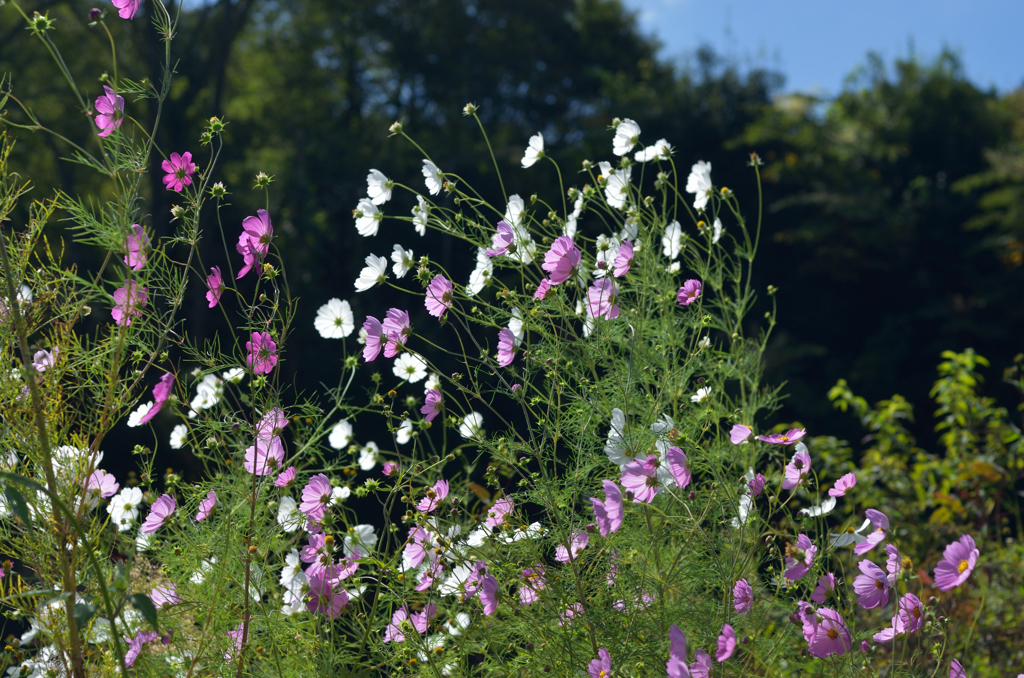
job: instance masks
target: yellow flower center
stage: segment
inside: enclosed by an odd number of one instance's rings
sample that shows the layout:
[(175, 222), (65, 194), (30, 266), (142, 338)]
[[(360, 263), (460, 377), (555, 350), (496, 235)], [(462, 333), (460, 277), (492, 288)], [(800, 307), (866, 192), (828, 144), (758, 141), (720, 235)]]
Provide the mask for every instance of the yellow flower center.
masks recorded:
[(838, 633), (836, 629), (832, 628), (831, 628), (827, 631), (827, 635), (830, 640), (834, 640), (838, 637)]
[(968, 561), (964, 560), (962, 560), (959, 564), (957, 570), (958, 568), (958, 573), (963, 573), (969, 566)]

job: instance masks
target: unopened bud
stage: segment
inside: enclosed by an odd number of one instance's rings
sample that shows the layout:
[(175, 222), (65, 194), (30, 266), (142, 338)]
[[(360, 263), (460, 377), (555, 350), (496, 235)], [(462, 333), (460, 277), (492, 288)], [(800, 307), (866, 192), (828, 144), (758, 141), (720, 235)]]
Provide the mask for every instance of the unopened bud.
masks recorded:
[(99, 20), (102, 16), (102, 11), (98, 8), (91, 8), (88, 13), (90, 23), (91, 22), (95, 22)]

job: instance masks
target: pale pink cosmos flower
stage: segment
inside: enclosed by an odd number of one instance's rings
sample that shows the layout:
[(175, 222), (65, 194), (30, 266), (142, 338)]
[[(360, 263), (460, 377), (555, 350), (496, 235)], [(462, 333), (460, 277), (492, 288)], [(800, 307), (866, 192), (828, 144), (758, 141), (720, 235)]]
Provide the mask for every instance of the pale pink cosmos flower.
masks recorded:
[(802, 439), (806, 433), (806, 429), (799, 429), (793, 428), (783, 434), (772, 434), (768, 436), (757, 436), (757, 439), (770, 444), (791, 445)]
[(146, 248), (150, 246), (150, 239), (141, 226), (137, 224), (132, 224), (131, 230), (126, 239), (125, 246), (127, 253), (124, 258), (124, 263), (133, 270), (137, 271), (143, 268), (147, 260)]
[(545, 570), (541, 565), (537, 565), (532, 568), (527, 568), (523, 570), (522, 575), (523, 585), (519, 588), (517, 593), (520, 603), (524, 605), (530, 605), (539, 600), (539, 592), (545, 588), (546, 582), (544, 578)]
[(133, 280), (129, 280), (120, 288), (113, 293), (114, 306), (111, 312), (117, 326), (130, 326), (132, 322), (131, 316), (141, 316), (141, 310), (148, 302), (147, 288), (140, 285)]
[(385, 462), (382, 469), (382, 474), (385, 476), (391, 476), (397, 474), (399, 470), (399, 464), (392, 462)]
[(695, 650), (695, 661), (690, 664), (690, 678), (710, 678), (713, 660), (710, 654), (699, 648)]
[(538, 300), (542, 300), (547, 297), (551, 289), (551, 282), (545, 277), (538, 285), (538, 287), (534, 294), (534, 298)]
[(484, 576), (480, 586), (479, 595), (481, 601), (483, 605), (483, 610), (486, 615), (491, 615), (496, 611), (498, 603), (499, 586), (496, 578), (489, 574)]
[(960, 586), (967, 580), (976, 565), (980, 552), (973, 539), (970, 535), (962, 535), (958, 540), (946, 546), (943, 556), (943, 560), (938, 563), (933, 572), (935, 582), (940, 591), (944, 592)]
[(837, 612), (828, 608), (818, 608), (814, 613), (815, 624), (813, 633), (808, 640), (809, 653), (813, 656), (823, 658), (834, 654), (842, 655), (851, 649), (851, 635), (842, 618)]
[(854, 579), (853, 588), (858, 595), (858, 604), (865, 609), (871, 609), (880, 606), (884, 607), (888, 602), (890, 593), (890, 585), (886, 572), (869, 560), (864, 559), (858, 563), (858, 567), (862, 573)]
[(890, 543), (885, 546), (885, 550), (887, 554), (886, 571), (890, 585), (895, 586), (897, 581), (901, 564), (901, 559), (898, 547)]
[(168, 189), (180, 192), (186, 187), (192, 184), (192, 176), (196, 170), (196, 165), (192, 161), (192, 156), (190, 152), (186, 152), (182, 154), (171, 153), (169, 159), (163, 161), (161, 167), (167, 173), (163, 178), (163, 182)]
[(608, 650), (601, 647), (598, 651), (598, 658), (594, 659), (589, 663), (588, 668), (589, 678), (608, 678), (611, 674), (611, 658)]
[(549, 273), (550, 284), (559, 285), (572, 277), (579, 266), (581, 261), (581, 253), (575, 246), (572, 238), (565, 236), (559, 236), (552, 244), (550, 249), (545, 255), (545, 260), (541, 268)]
[(688, 464), (688, 460), (681, 448), (672, 445), (666, 453), (666, 461), (668, 462), (669, 470), (672, 476), (679, 488), (683, 488), (689, 485), (691, 481), (691, 473)]
[(634, 257), (634, 249), (632, 244), (628, 239), (620, 245), (619, 252), (613, 262), (613, 277), (622, 277), (630, 270)]
[(384, 320), (381, 324), (382, 332), (387, 339), (384, 349), (384, 357), (393, 358), (398, 352), (398, 344), (405, 345), (411, 333), (411, 324), (408, 312), (395, 308), (391, 308), (387, 312)]
[(289, 422), (282, 409), (278, 407), (274, 407), (267, 411), (256, 425), (256, 436), (260, 441), (268, 442), (280, 435)]
[(320, 522), (323, 518), (326, 507), (331, 499), (332, 489), (331, 484), (327, 476), (321, 473), (312, 477), (302, 491), (301, 496), (302, 501), (299, 506), (300, 511), (306, 515), (314, 522)]
[(255, 375), (269, 374), (278, 363), (277, 346), (269, 333), (253, 332), (251, 342), (246, 342), (247, 356), (247, 363)]
[(734, 608), (739, 614), (747, 615), (752, 609), (753, 603), (753, 592), (752, 588), (746, 579), (741, 579), (733, 586)]
[(164, 494), (153, 503), (150, 513), (139, 530), (146, 534), (152, 533), (159, 529), (174, 511), (177, 506), (173, 497), (167, 494)]
[(116, 129), (120, 127), (123, 121), (124, 99), (108, 86), (104, 85), (105, 94), (97, 98), (94, 105), (96, 110), (95, 124), (100, 128), (99, 137), (107, 137)]
[(517, 349), (515, 336), (511, 330), (507, 327), (500, 330), (498, 334), (497, 363), (503, 367), (510, 365), (514, 361)]
[(113, 475), (100, 469), (93, 472), (88, 478), (86, 482), (86, 487), (88, 491), (94, 492), (98, 493), (101, 498), (108, 498), (117, 493), (119, 485)]
[(677, 296), (677, 304), (684, 306), (688, 306), (697, 300), (701, 293), (702, 286), (700, 281), (692, 279), (684, 282), (683, 286), (678, 289)]
[(892, 625), (875, 634), (873, 638), (876, 642), (883, 643), (891, 642), (896, 636), (915, 633), (923, 625), (923, 606), (920, 600), (912, 593), (908, 593), (897, 602), (897, 613), (892, 619)]
[(309, 589), (306, 599), (307, 608), (310, 612), (325, 614), (330, 620), (338, 617), (343, 609), (348, 605), (349, 599), (347, 591), (343, 588), (334, 588), (326, 572), (309, 577)]
[(210, 268), (210, 275), (206, 277), (206, 285), (208, 289), (205, 296), (209, 303), (209, 308), (215, 308), (219, 302), (225, 287), (221, 271), (218, 265)]
[(282, 467), (285, 452), (280, 437), (274, 436), (268, 441), (257, 439), (255, 445), (248, 447), (245, 451), (243, 465), (246, 471), (257, 476), (263, 476), (271, 474)]
[(217, 501), (217, 495), (212, 489), (200, 503), (197, 514), (194, 519), (197, 521), (203, 521), (207, 519), (211, 513)]
[(787, 569), (784, 575), (787, 580), (794, 582), (806, 575), (812, 565), (818, 549), (811, 541), (806, 534), (799, 534), (796, 546), (787, 545), (785, 562)]
[(124, 659), (126, 667), (132, 667), (139, 655), (143, 646), (148, 643), (159, 638), (159, 634), (155, 632), (140, 631), (130, 640), (126, 635), (125, 640), (130, 644), (125, 654)]
[(392, 642), (403, 643), (405, 639), (402, 622), (407, 621), (409, 617), (409, 612), (407, 607), (403, 606), (395, 611), (392, 616), (391, 621), (386, 627), (383, 642), (385, 643)]
[(590, 498), (599, 532), (603, 537), (615, 532), (622, 527), (624, 511), (621, 491), (613, 481), (606, 479), (601, 482), (605, 496), (604, 502), (595, 498)]
[(732, 626), (728, 624), (724, 624), (720, 635), (717, 641), (717, 646), (716, 661), (720, 663), (724, 662), (732, 656), (735, 650), (737, 643), (736, 635)]
[(414, 629), (421, 634), (426, 633), (430, 620), (436, 616), (436, 604), (430, 603), (424, 607), (423, 611), (411, 615), (410, 620)]
[(835, 589), (836, 581), (834, 574), (830, 572), (819, 578), (817, 585), (812, 594), (811, 600), (820, 605), (824, 604), (831, 591)]
[(416, 507), (420, 512), (429, 513), (435, 510), (447, 496), (449, 491), (449, 485), (448, 481), (443, 479), (436, 482), (433, 487), (429, 490), (424, 498), (420, 500)]
[(811, 459), (809, 453), (803, 449), (799, 449), (793, 456), (790, 463), (785, 468), (784, 479), (782, 483), (782, 489), (792, 489), (798, 486), (802, 482), (809, 471), (811, 466)]
[(949, 678), (967, 678), (967, 674), (961, 663), (958, 659), (954, 658), (950, 664)]
[(365, 344), (362, 353), (365, 362), (372, 362), (378, 357), (387, 340), (387, 336), (384, 332), (382, 323), (374, 317), (367, 316), (363, 324), (363, 328), (366, 333), (365, 340)]
[(859, 542), (854, 548), (854, 553), (859, 556), (868, 552), (887, 538), (890, 526), (888, 517), (883, 513), (875, 509), (867, 509), (865, 515), (875, 529), (867, 535), (864, 541)]
[(430, 389), (426, 392), (425, 399), (425, 404), (420, 408), (420, 413), (424, 415), (427, 423), (431, 422), (442, 410), (443, 397), (441, 393), (438, 389)]
[(494, 502), (494, 504), (489, 508), (485, 522), (486, 525), (493, 528), (501, 526), (505, 522), (506, 518), (514, 509), (514, 503), (509, 497), (502, 497)]
[(624, 465), (620, 482), (622, 486), (633, 493), (633, 503), (651, 503), (657, 494), (659, 483), (657, 475), (660, 461), (657, 455), (651, 454), (645, 459), (637, 459)]
[(614, 282), (607, 278), (602, 278), (595, 281), (588, 290), (587, 311), (588, 315), (595, 318), (600, 317), (610, 320), (617, 318), (620, 310), (617, 304), (618, 291)]
[(154, 606), (158, 609), (181, 602), (181, 600), (177, 595), (175, 586), (173, 582), (172, 582), (153, 588), (150, 593), (150, 599)]
[(579, 603), (573, 603), (561, 614), (558, 622), (558, 626), (571, 625), (574, 617), (583, 613), (583, 606)]
[(513, 243), (514, 237), (512, 227), (503, 220), (498, 222), (497, 227), (497, 231), (492, 237), (492, 244), (493, 248), (487, 248), (485, 253), (489, 257), (495, 257), (503, 255), (515, 250)]
[(175, 379), (173, 373), (165, 373), (154, 387), (153, 392), (154, 401), (152, 406), (139, 420), (140, 425), (147, 423), (164, 407), (172, 392)]
[(734, 424), (730, 431), (730, 439), (732, 444), (738, 445), (748, 440), (752, 434), (752, 429), (748, 426), (741, 424)]
[(224, 654), (224, 659), (227, 661), (231, 661), (236, 657), (236, 652), (241, 650), (244, 636), (245, 636), (244, 622), (239, 622), (239, 623), (235, 630), (226, 632), (228, 637), (233, 639), (234, 651), (230, 649)]
[(686, 663), (687, 645), (685, 635), (677, 625), (673, 624), (670, 628), (669, 633), (670, 644), (669, 653), (669, 659), (666, 664), (666, 668), (669, 678), (690, 678), (690, 673)]
[(432, 280), (428, 286), (426, 291), (425, 306), (429, 314), (440, 319), (451, 306), (452, 302), (453, 284), (442, 275), (437, 275)]
[(32, 364), (35, 370), (41, 373), (45, 372), (48, 368), (54, 367), (56, 359), (59, 353), (59, 347), (54, 347), (52, 352), (42, 349), (36, 352), (33, 356)]
[(141, 4), (141, 0), (112, 0), (112, 4), (119, 10), (118, 13), (121, 19), (131, 20), (137, 12)]
[(568, 563), (577, 558), (579, 553), (586, 548), (589, 543), (589, 535), (584, 531), (577, 531), (571, 535), (570, 539), (569, 548), (561, 544), (556, 547), (556, 553), (555, 557), (556, 561), (563, 563)]
[(274, 486), (280, 488), (285, 488), (291, 485), (294, 481), (296, 477), (296, 469), (294, 466), (290, 466), (285, 470), (280, 473), (274, 482)]
[(836, 482), (833, 488), (829, 489), (828, 494), (833, 497), (839, 497), (843, 496), (857, 484), (857, 479), (854, 473), (847, 473), (838, 480)]

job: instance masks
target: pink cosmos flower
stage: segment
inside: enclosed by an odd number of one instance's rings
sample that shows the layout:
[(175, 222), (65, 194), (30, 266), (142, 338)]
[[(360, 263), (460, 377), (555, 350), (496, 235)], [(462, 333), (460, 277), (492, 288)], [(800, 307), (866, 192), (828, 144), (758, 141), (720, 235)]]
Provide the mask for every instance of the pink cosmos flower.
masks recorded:
[(618, 292), (614, 282), (606, 277), (595, 281), (588, 290), (587, 312), (590, 317), (604, 317), (607, 321), (619, 317), (619, 307), (617, 303)]
[(752, 429), (746, 425), (740, 424), (734, 424), (730, 430), (730, 439), (732, 444), (738, 445), (749, 439), (752, 434)]
[(217, 496), (215, 491), (211, 491), (207, 493), (206, 498), (200, 502), (198, 511), (195, 520), (198, 521), (202, 521), (206, 520), (212, 511), (217, 501)]
[(498, 222), (497, 227), (497, 231), (492, 237), (492, 244), (493, 248), (487, 248), (485, 253), (489, 257), (494, 257), (503, 255), (515, 249), (513, 243), (514, 237), (512, 227), (503, 220)]
[(677, 625), (673, 624), (670, 628), (669, 633), (670, 644), (669, 653), (669, 659), (666, 664), (666, 668), (669, 678), (690, 678), (690, 672), (686, 663), (686, 656), (687, 652), (685, 635)]
[(448, 481), (443, 479), (436, 482), (432, 489), (428, 490), (426, 496), (418, 503), (416, 507), (420, 512), (429, 513), (435, 510), (447, 496), (449, 491), (449, 485)]
[(150, 513), (141, 527), (140, 532), (147, 534), (152, 533), (161, 527), (170, 515), (174, 512), (176, 505), (174, 498), (168, 494), (164, 494), (153, 503)]
[(634, 249), (632, 244), (628, 239), (620, 245), (619, 252), (613, 262), (613, 277), (622, 277), (630, 270), (634, 257)]
[(278, 407), (274, 407), (267, 411), (256, 425), (256, 439), (267, 442), (280, 435), (289, 422), (282, 409)]
[(590, 499), (600, 534), (604, 536), (617, 531), (622, 525), (624, 512), (621, 492), (618, 487), (613, 481), (606, 479), (602, 481), (605, 497), (603, 502), (595, 498)]
[(539, 600), (539, 592), (545, 588), (546, 582), (544, 578), (545, 570), (541, 565), (537, 565), (532, 568), (527, 568), (523, 570), (522, 575), (523, 584), (518, 591), (518, 596), (519, 600), (522, 605), (530, 605)]
[(154, 401), (152, 406), (139, 420), (139, 425), (147, 423), (163, 408), (170, 396), (172, 391), (175, 378), (172, 373), (165, 373), (154, 387), (153, 392)]
[(440, 319), (451, 306), (453, 287), (451, 282), (442, 275), (437, 275), (432, 280), (428, 286), (426, 291), (425, 306), (429, 314)]
[(790, 445), (796, 443), (806, 435), (806, 429), (800, 429), (792, 428), (784, 434), (772, 434), (768, 436), (757, 436), (757, 439), (770, 444)]
[(118, 9), (120, 18), (128, 20), (133, 18), (137, 12), (141, 4), (141, 0), (111, 0), (114, 7)]
[(812, 656), (823, 658), (833, 654), (840, 655), (844, 654), (851, 649), (851, 638), (850, 633), (840, 615), (836, 612), (828, 608), (819, 608), (814, 612), (815, 624), (813, 634), (808, 640), (809, 652)]
[(747, 484), (750, 491), (751, 498), (755, 498), (763, 491), (766, 481), (763, 475), (758, 472)]
[(753, 592), (752, 588), (746, 579), (741, 579), (735, 583), (733, 590), (734, 604), (734, 609), (740, 614), (746, 615), (752, 610)]
[(206, 285), (208, 289), (206, 293), (206, 298), (209, 303), (209, 308), (215, 308), (219, 302), (225, 287), (220, 268), (216, 266), (210, 268), (210, 274), (206, 279)]
[(335, 589), (325, 573), (309, 577), (309, 589), (306, 599), (307, 609), (311, 612), (324, 614), (331, 619), (337, 618), (348, 604), (349, 598), (346, 590), (342, 588)]
[(502, 497), (494, 502), (488, 511), (487, 518), (484, 523), (491, 528), (501, 526), (505, 521), (507, 516), (514, 508), (514, 502), (510, 499), (506, 497)]
[(250, 215), (243, 220), (242, 224), (243, 232), (249, 236), (249, 245), (253, 251), (264, 258), (269, 252), (269, 246), (273, 236), (273, 226), (268, 212), (264, 209), (258, 209), (255, 216)]
[(261, 255), (254, 245), (251, 234), (243, 230), (240, 234), (236, 246), (236, 251), (243, 256), (243, 260), (244, 266), (241, 268), (236, 276), (236, 280), (242, 278), (255, 266), (259, 263)]
[(33, 356), (32, 364), (35, 370), (40, 373), (44, 372), (49, 368), (54, 367), (59, 351), (59, 347), (54, 347), (52, 353), (43, 349), (36, 352)]
[(573, 603), (559, 616), (558, 626), (571, 625), (574, 617), (583, 613), (583, 606), (579, 603)]
[(799, 485), (809, 471), (811, 466), (811, 458), (808, 452), (800, 448), (793, 456), (790, 463), (786, 465), (782, 489), (793, 489)]
[(419, 633), (426, 633), (430, 620), (436, 616), (436, 605), (432, 603), (426, 605), (422, 611), (411, 615), (410, 620), (414, 629)]
[(678, 447), (672, 446), (667, 450), (666, 457), (670, 472), (679, 488), (683, 488), (689, 485), (691, 481), (691, 473), (688, 467), (688, 460), (684, 452)]
[(158, 609), (179, 603), (181, 600), (177, 595), (175, 586), (171, 581), (170, 583), (153, 588), (149, 596), (154, 606)]
[(407, 607), (403, 606), (395, 611), (392, 616), (391, 621), (386, 627), (383, 641), (384, 643), (393, 642), (403, 643), (405, 639), (402, 622), (408, 620), (409, 616), (409, 612)]
[(429, 424), (442, 410), (443, 398), (441, 392), (437, 389), (431, 389), (426, 392), (425, 399), (425, 404), (421, 407), (420, 412), (425, 415), (425, 421)]
[(499, 366), (505, 367), (509, 365), (514, 361), (517, 349), (515, 336), (509, 328), (504, 328), (498, 332), (498, 338), (497, 359)]
[(395, 308), (391, 308), (387, 312), (382, 325), (382, 332), (388, 338), (384, 348), (384, 357), (393, 358), (398, 352), (398, 343), (405, 345), (411, 333), (411, 325), (408, 312)]
[(589, 543), (589, 535), (584, 531), (577, 531), (571, 535), (568, 549), (565, 545), (560, 545), (556, 547), (556, 561), (563, 563), (567, 563), (577, 558), (579, 553), (586, 548)]
[(964, 534), (956, 541), (946, 546), (943, 556), (943, 560), (938, 563), (933, 572), (935, 582), (940, 591), (944, 592), (960, 586), (967, 580), (974, 568), (979, 557), (980, 552), (971, 536)]
[(113, 293), (114, 305), (111, 313), (116, 325), (125, 326), (131, 326), (131, 316), (141, 316), (141, 310), (148, 302), (147, 288), (139, 285), (133, 280), (129, 280), (120, 288)]
[(592, 660), (588, 666), (588, 673), (590, 678), (608, 678), (611, 674), (611, 658), (608, 650), (601, 647), (598, 651), (598, 658)]
[(887, 554), (886, 571), (890, 586), (895, 586), (897, 581), (899, 572), (901, 565), (901, 559), (899, 551), (895, 545), (890, 543), (884, 546)]
[(372, 362), (378, 357), (387, 340), (382, 323), (374, 317), (367, 316), (363, 324), (363, 328), (366, 333), (365, 340), (365, 344), (362, 353), (365, 362)]
[(805, 534), (799, 534), (796, 546), (788, 545), (786, 550), (787, 554), (785, 561), (787, 568), (784, 575), (787, 580), (794, 582), (806, 575), (812, 565), (818, 549)]
[(861, 560), (858, 564), (861, 574), (854, 579), (853, 588), (859, 597), (857, 602), (862, 608), (869, 609), (887, 605), (889, 598), (890, 584), (884, 570), (869, 560)]
[(277, 364), (278, 360), (276, 344), (269, 333), (252, 332), (252, 341), (246, 342), (247, 356), (247, 364), (252, 370), (254, 375), (269, 374)]
[(119, 486), (114, 476), (102, 470), (95, 470), (88, 478), (86, 482), (87, 491), (96, 492), (103, 498), (108, 498), (117, 493)]
[(396, 474), (399, 470), (399, 464), (392, 462), (385, 462), (382, 469), (382, 474), (385, 476), (391, 476)]
[(125, 641), (129, 642), (129, 646), (124, 658), (126, 667), (132, 667), (145, 644), (150, 642), (159, 638), (159, 634), (155, 632), (150, 632), (140, 631), (132, 638), (125, 637)]
[(660, 461), (657, 455), (651, 454), (645, 460), (637, 459), (624, 465), (620, 481), (621, 485), (628, 490), (633, 491), (633, 503), (651, 503), (656, 495), (659, 483), (657, 473)]
[(581, 261), (581, 253), (575, 246), (572, 238), (563, 235), (555, 239), (545, 257), (541, 268), (549, 273), (550, 283), (557, 286), (572, 277), (579, 266)]
[(949, 678), (967, 678), (967, 673), (958, 659), (954, 658), (951, 663), (949, 675)]
[(163, 182), (168, 189), (180, 192), (187, 186), (192, 185), (192, 176), (196, 170), (196, 166), (192, 161), (192, 156), (190, 152), (186, 152), (180, 155), (177, 153), (171, 153), (170, 158), (163, 161), (161, 167), (167, 174), (163, 177)]
[(123, 262), (133, 270), (137, 271), (143, 268), (147, 260), (146, 248), (150, 246), (150, 239), (141, 226), (137, 224), (133, 224), (131, 230), (126, 239), (125, 245), (127, 252)]
[(290, 466), (285, 470), (280, 473), (274, 482), (274, 486), (280, 488), (285, 488), (291, 485), (294, 481), (296, 477), (296, 469), (294, 466)]
[(731, 657), (735, 650), (737, 643), (736, 635), (733, 628), (728, 624), (724, 624), (720, 635), (717, 641), (717, 646), (716, 661), (722, 663)]
[(811, 600), (820, 605), (824, 604), (830, 592), (835, 589), (836, 584), (835, 575), (830, 572), (819, 578), (817, 585), (812, 594)]
[(887, 516), (881, 512), (875, 509), (867, 509), (865, 513), (867, 518), (875, 528), (865, 539), (854, 547), (854, 553), (859, 556), (871, 551), (873, 548), (886, 539), (889, 529), (889, 520)]
[(484, 576), (480, 586), (479, 595), (481, 601), (483, 605), (483, 610), (486, 615), (491, 615), (496, 611), (498, 603), (499, 586), (496, 578), (489, 574)]
[(892, 625), (875, 634), (873, 638), (876, 642), (883, 643), (891, 642), (897, 635), (911, 634), (919, 630), (923, 623), (923, 606), (921, 602), (914, 594), (908, 593), (897, 602), (897, 613), (892, 619)]
[(857, 484), (857, 479), (854, 473), (847, 473), (838, 480), (836, 482), (833, 488), (829, 489), (828, 494), (833, 497), (839, 497), (843, 496)]
[(99, 137), (107, 137), (116, 129), (120, 127), (123, 121), (124, 99), (108, 86), (104, 85), (105, 94), (97, 98), (94, 105), (96, 110), (95, 124), (100, 128)]
[(710, 678), (710, 674), (712, 666), (712, 656), (703, 650), (698, 648), (695, 652), (695, 661), (690, 664), (690, 678)]
[(300, 511), (306, 515), (314, 522), (321, 522), (328, 504), (331, 498), (332, 490), (331, 484), (327, 476), (321, 473), (312, 477), (302, 491), (301, 496), (302, 501), (299, 506)]
[(677, 304), (687, 306), (695, 302), (701, 293), (702, 287), (701, 282), (695, 279), (691, 279), (684, 282), (683, 286), (677, 291)]
[(534, 298), (538, 300), (542, 300), (547, 297), (551, 289), (551, 282), (545, 277), (538, 285), (538, 287), (534, 294)]

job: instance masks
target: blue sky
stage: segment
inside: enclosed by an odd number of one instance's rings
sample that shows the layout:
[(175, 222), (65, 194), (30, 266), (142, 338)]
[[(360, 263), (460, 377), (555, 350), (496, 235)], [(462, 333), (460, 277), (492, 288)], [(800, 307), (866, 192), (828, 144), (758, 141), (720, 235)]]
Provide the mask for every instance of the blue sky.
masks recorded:
[(879, 52), (887, 62), (913, 53), (926, 60), (935, 57), (945, 45), (960, 53), (968, 77), (982, 87), (994, 86), (1002, 93), (1024, 85), (1024, 0), (622, 0), (627, 7), (638, 12), (641, 28), (662, 40), (664, 57), (683, 57), (704, 43), (745, 65), (776, 68), (786, 75), (786, 91), (815, 91), (823, 95), (835, 95), (841, 88), (844, 77), (864, 61), (869, 50)]

